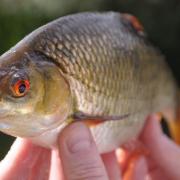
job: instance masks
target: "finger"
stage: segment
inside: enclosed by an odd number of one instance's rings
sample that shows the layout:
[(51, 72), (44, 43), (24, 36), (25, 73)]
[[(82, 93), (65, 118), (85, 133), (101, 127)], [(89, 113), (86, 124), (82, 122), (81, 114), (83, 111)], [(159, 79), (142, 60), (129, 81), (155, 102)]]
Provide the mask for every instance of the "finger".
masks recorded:
[(122, 148), (118, 148), (116, 151), (116, 154), (117, 160), (121, 170), (121, 174), (124, 174), (124, 172), (126, 169), (129, 162), (129, 161), (131, 154), (126, 150)]
[(137, 159), (132, 161), (129, 165), (129, 166), (126, 171), (123, 177), (124, 180), (130, 180), (128, 179), (135, 180), (142, 180), (146, 179), (146, 178), (148, 174), (148, 170), (146, 161), (144, 157), (141, 157)]
[(48, 179), (49, 171), (50, 151), (40, 147), (34, 145), (28, 141), (18, 138), (12, 146), (6, 157), (1, 161), (0, 166), (1, 171), (0, 172), (0, 179), (11, 179), (15, 180), (24, 179)]
[(60, 158), (58, 149), (53, 149), (55, 150), (52, 150), (51, 160), (51, 164), (50, 173), (49, 180), (64, 180), (64, 176), (62, 167), (61, 160)]
[(141, 139), (143, 142), (148, 148), (150, 152), (150, 156), (163, 171), (168, 175), (170, 179), (180, 179), (180, 172), (178, 168), (179, 166), (180, 168), (180, 160), (179, 162), (180, 156), (180, 147), (171, 141), (168, 137), (164, 135), (161, 129), (160, 125), (158, 121), (158, 117), (154, 116), (149, 117), (148, 121), (141, 136)]
[(146, 156), (146, 159), (148, 167), (148, 172), (150, 179), (157, 180), (163, 179), (164, 180), (169, 180), (169, 178), (166, 174), (166, 172), (163, 172), (165, 171), (161, 168), (159, 166), (154, 160), (154, 159), (151, 158), (151, 156)]
[(119, 180), (121, 176), (120, 171), (120, 167), (117, 161), (117, 156), (116, 158), (115, 152), (111, 152), (109, 153), (103, 154), (102, 157), (104, 163), (106, 168), (106, 170), (108, 174), (109, 179), (112, 180)]
[(59, 150), (64, 172), (65, 179), (71, 180), (78, 179), (90, 179), (107, 180), (108, 178), (107, 174), (105, 170), (105, 167), (99, 154), (98, 153), (97, 149), (89, 130), (83, 123), (74, 123), (69, 126), (63, 130), (64, 131), (60, 134), (59, 143)]
[(121, 168), (121, 173), (124, 174), (124, 173), (128, 167), (129, 165), (132, 161), (133, 160), (135, 160), (142, 156), (146, 156), (149, 152), (142, 142), (141, 142), (138, 140), (134, 140), (132, 141), (132, 140), (130, 141), (125, 144), (120, 148), (116, 150), (116, 155)]

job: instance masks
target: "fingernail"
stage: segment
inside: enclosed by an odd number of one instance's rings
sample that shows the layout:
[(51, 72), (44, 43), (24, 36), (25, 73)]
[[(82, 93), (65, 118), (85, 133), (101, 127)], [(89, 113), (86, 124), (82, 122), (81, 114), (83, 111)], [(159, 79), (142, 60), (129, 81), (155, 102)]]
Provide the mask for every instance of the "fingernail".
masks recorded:
[(84, 124), (80, 123), (75, 123), (71, 126), (74, 126), (71, 128), (71, 132), (69, 133), (69, 137), (67, 139), (67, 145), (68, 149), (71, 153), (75, 153), (87, 150), (90, 148), (91, 144), (91, 139), (89, 130)]

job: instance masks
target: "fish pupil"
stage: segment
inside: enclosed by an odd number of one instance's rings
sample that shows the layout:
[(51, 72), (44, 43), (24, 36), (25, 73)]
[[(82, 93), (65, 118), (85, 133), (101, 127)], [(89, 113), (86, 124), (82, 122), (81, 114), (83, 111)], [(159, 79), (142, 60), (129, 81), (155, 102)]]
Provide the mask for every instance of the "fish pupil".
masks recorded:
[(25, 84), (21, 84), (19, 87), (19, 91), (21, 94), (25, 92), (26, 90), (26, 85)]

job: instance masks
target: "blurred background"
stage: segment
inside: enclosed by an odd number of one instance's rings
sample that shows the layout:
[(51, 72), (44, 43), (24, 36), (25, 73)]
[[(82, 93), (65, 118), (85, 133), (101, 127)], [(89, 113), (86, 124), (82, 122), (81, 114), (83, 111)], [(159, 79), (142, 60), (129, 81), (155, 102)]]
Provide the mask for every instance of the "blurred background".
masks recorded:
[[(170, 66), (179, 84), (180, 81), (180, 70), (179, 72), (180, 64), (180, 0), (0, 0), (0, 54), (6, 51), (20, 40), (26, 35), (31, 32), (38, 27), (42, 25), (61, 16), (74, 13), (86, 11), (110, 11), (127, 12), (135, 15), (142, 22), (150, 40), (156, 46), (160, 48), (165, 55)], [(0, 132), (0, 159), (2, 159), (12, 143), (14, 138), (4, 135)]]

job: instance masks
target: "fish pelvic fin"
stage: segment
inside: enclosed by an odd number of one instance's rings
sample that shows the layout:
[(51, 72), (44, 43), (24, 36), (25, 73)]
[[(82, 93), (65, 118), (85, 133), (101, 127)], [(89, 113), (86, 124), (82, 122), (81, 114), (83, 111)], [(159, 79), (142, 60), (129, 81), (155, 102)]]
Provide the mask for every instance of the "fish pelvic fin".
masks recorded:
[(124, 120), (124, 119), (129, 117), (131, 115), (129, 114), (122, 115), (116, 116), (100, 115), (94, 115), (88, 114), (81, 112), (78, 112), (74, 113), (72, 117), (74, 120), (75, 121), (77, 122), (78, 121), (84, 122), (87, 126), (92, 127), (93, 127), (100, 124), (105, 122), (108, 121), (115, 121)]
[(170, 133), (170, 135), (174, 141), (178, 144), (180, 144), (180, 100), (179, 102), (176, 109), (166, 109), (164, 110), (166, 111), (162, 112), (162, 116), (164, 117), (167, 122)]
[(175, 119), (170, 120), (169, 122), (169, 126), (172, 138), (174, 139), (177, 144), (180, 144), (180, 106), (179, 106), (176, 112), (176, 114)]

